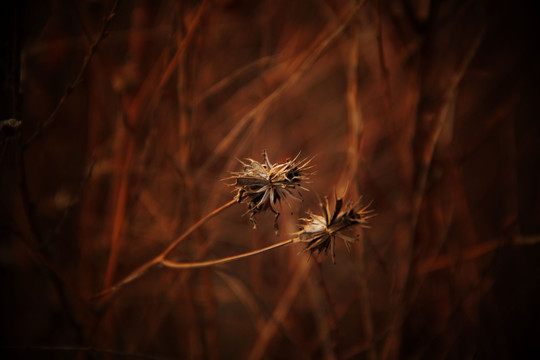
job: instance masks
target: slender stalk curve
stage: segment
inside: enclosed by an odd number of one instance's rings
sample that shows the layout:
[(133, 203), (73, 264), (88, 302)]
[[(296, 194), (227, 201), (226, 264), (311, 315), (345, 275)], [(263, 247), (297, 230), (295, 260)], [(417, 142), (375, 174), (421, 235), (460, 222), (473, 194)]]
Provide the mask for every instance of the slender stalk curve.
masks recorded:
[(238, 202), (235, 198), (227, 203), (218, 208), (217, 208), (202, 218), (194, 224), (173, 242), (169, 246), (169, 247), (158, 256), (161, 259), (165, 258), (176, 246), (188, 236), (202, 225), (212, 218)]
[(220, 264), (229, 262), (259, 254), (268, 251), (281, 247), (286, 246), (294, 242), (293, 239), (290, 239), (261, 249), (260, 249), (245, 253), (219, 259), (200, 262), (185, 263), (181, 263), (169, 260), (163, 259), (160, 262), (163, 266), (176, 269), (189, 269), (207, 267)]
[(202, 225), (212, 218), (238, 202), (234, 199), (209, 213), (194, 224), (175, 240), (162, 252), (133, 271), (127, 276), (116, 284), (95, 295), (95, 297), (100, 297), (111, 294), (119, 289), (123, 286), (137, 279), (157, 264), (161, 263), (168, 254), (175, 249), (178, 244)]

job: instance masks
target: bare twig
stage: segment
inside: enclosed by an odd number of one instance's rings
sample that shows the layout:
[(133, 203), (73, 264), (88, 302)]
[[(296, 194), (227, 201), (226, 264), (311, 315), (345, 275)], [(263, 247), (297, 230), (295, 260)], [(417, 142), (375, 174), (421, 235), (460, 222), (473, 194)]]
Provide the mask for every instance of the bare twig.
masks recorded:
[(29, 147), (55, 120), (57, 114), (67, 99), (75, 89), (81, 82), (83, 76), (96, 52), (99, 45), (108, 34), (108, 30), (116, 12), (116, 10), (119, 4), (119, 0), (115, 0), (110, 12), (105, 18), (100, 33), (90, 47), (89, 53), (85, 57), (81, 67), (73, 82), (68, 85), (63, 96), (61, 98), (56, 106), (47, 119), (39, 123), (35, 131), (23, 144), (23, 150)]
[(370, 360), (374, 360), (378, 359), (377, 350), (375, 346), (373, 316), (371, 308), (370, 292), (367, 281), (364, 249), (364, 242), (360, 241), (357, 246), (358, 262), (357, 270), (358, 272), (358, 278), (361, 302), (362, 324), (365, 337), (365, 343), (370, 346), (365, 350), (368, 352), (368, 357)]
[(240, 119), (227, 135), (216, 147), (212, 154), (200, 168), (197, 177), (204, 173), (221, 155), (227, 151), (235, 140), (256, 116), (258, 113), (266, 111), (270, 105), (274, 103), (286, 90), (299, 81), (306, 72), (307, 72), (334, 41), (346, 28), (353, 18), (357, 11), (361, 8), (365, 0), (354, 5), (348, 12), (346, 17), (339, 26), (338, 26), (323, 40), (317, 43), (318, 44), (298, 66), (292, 74), (280, 85), (271, 93)]
[[(412, 198), (412, 207), (410, 227), (412, 237), (418, 231), (417, 227), (419, 214), (426, 190), (428, 177), (436, 147), (439, 137), (453, 105), (453, 100), (456, 95), (458, 87), (481, 43), (486, 28), (482, 28), (473, 40), (471, 45), (455, 71), (443, 95), (444, 102), (437, 112), (430, 130), (425, 139), (421, 139), (423, 142), (418, 153), (418, 165)], [(412, 276), (411, 271), (412, 257), (405, 262), (400, 270), (403, 276), (399, 283), (399, 293), (396, 294), (397, 301), (395, 310), (392, 316), (391, 329), (383, 347), (381, 358), (384, 359), (396, 356), (400, 346), (400, 339), (399, 330), (404, 318), (406, 310), (402, 301)], [(413, 249), (409, 247), (408, 252)], [(424, 114), (418, 114), (419, 117)]]
[[(193, 19), (187, 32), (180, 43), (175, 53), (168, 63), (167, 67), (161, 76), (157, 73), (161, 69), (161, 65), (158, 61), (158, 65), (152, 69), (151, 74), (159, 77), (159, 81), (155, 82), (155, 76), (149, 76), (142, 86), (136, 97), (133, 101), (133, 108), (128, 111), (134, 117), (141, 118), (156, 106), (160, 100), (161, 91), (171, 78), (178, 67), (178, 62), (181, 56), (186, 50), (191, 43), (201, 23), (204, 15), (208, 7), (208, 1), (204, 0), (199, 9), (194, 19)], [(146, 104), (146, 108), (142, 107)]]
[(267, 321), (262, 331), (258, 335), (257, 339), (247, 359), (254, 360), (259, 359), (263, 357), (265, 351), (271, 340), (275, 335), (278, 329), (278, 324), (282, 324), (291, 307), (293, 302), (301, 288), (309, 272), (311, 262), (299, 262), (296, 272), (291, 278), (276, 307), (272, 315), (272, 318)]
[(129, 183), (129, 171), (134, 155), (135, 147), (135, 143), (133, 139), (127, 138), (126, 154), (122, 157), (123, 153), (119, 155), (121, 164), (119, 164), (119, 174), (115, 180), (114, 192), (116, 196), (114, 197), (111, 236), (111, 241), (110, 250), (105, 273), (104, 283), (104, 287), (109, 287), (113, 280), (115, 274), (120, 245), (120, 235), (124, 222), (127, 202)]
[(325, 321), (327, 325), (329, 331), (330, 349), (326, 349), (331, 353), (329, 358), (341, 359), (340, 352), (339, 343), (340, 333), (338, 327), (338, 319), (337, 315), (335, 311), (335, 305), (331, 297), (330, 292), (324, 278), (324, 274), (322, 268), (322, 262), (319, 257), (316, 262), (317, 266), (317, 273), (318, 279), (317, 286), (322, 290), (322, 294), (326, 303), (327, 312)]
[(377, 14), (377, 31), (376, 35), (378, 52), (380, 67), (381, 74), (384, 81), (385, 90), (387, 105), (390, 109), (392, 105), (392, 101), (390, 81), (389, 71), (388, 69), (384, 47), (383, 31), (382, 22), (382, 0), (376, 0)]
[(234, 199), (211, 212), (194, 224), (175, 240), (162, 252), (133, 271), (126, 277), (115, 285), (106, 289), (97, 295), (95, 296), (99, 297), (112, 294), (125, 285), (135, 280), (144, 274), (156, 265), (161, 263), (169, 253), (173, 251), (179, 243), (204, 224), (209, 220), (226, 209), (237, 203), (237, 200)]
[(271, 250), (291, 244), (294, 240), (288, 240), (260, 249), (245, 253), (224, 258), (213, 260), (206, 261), (202, 262), (184, 263), (172, 261), (171, 260), (161, 259), (160, 263), (166, 267), (170, 268), (179, 269), (189, 269), (207, 267), (225, 263), (260, 254)]
[(438, 115), (429, 135), (426, 143), (421, 152), (421, 162), (418, 171), (413, 198), (412, 228), (415, 230), (419, 213), (427, 183), (427, 179), (438, 139), (443, 127), (449, 107), (452, 105), (452, 99), (456, 96), (456, 92), (459, 85), (480, 45), (486, 29), (482, 28), (474, 39), (471, 46), (462, 61), (460, 65), (453, 75), (450, 83), (444, 95), (445, 102)]
[(253, 70), (256, 69), (267, 66), (275, 60), (275, 56), (264, 56), (236, 70), (213, 85), (211, 86), (195, 100), (196, 104), (200, 103), (219, 92), (241, 77)]

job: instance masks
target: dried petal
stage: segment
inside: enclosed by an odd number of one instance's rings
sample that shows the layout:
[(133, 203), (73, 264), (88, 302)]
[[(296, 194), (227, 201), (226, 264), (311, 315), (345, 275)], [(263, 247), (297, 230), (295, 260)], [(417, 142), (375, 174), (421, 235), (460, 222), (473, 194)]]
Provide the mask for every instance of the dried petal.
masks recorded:
[[(287, 198), (290, 197), (296, 200), (300, 200), (301, 196), (299, 189), (308, 190), (301, 184), (307, 180), (307, 172), (310, 160), (297, 161), (299, 154), (293, 160), (288, 160), (282, 164), (272, 164), (267, 155), (266, 151), (263, 151), (263, 164), (248, 158), (249, 164), (241, 162), (244, 166), (243, 172), (232, 172), (232, 178), (236, 180), (234, 185), (237, 190), (236, 198), (238, 202), (243, 202), (248, 204), (248, 212), (252, 226), (256, 228), (255, 215), (260, 212), (269, 209), (276, 215), (274, 225), (277, 233), (277, 218), (280, 216), (275, 204), (284, 199), (290, 209), (291, 207)], [(292, 190), (296, 191), (299, 197), (293, 195)]]
[(355, 225), (359, 225), (363, 227), (368, 227), (367, 223), (368, 219), (374, 216), (373, 211), (369, 209), (369, 205), (365, 206), (361, 206), (359, 201), (347, 205), (343, 209), (343, 199), (337, 197), (336, 199), (333, 211), (331, 211), (328, 200), (325, 196), (325, 202), (320, 204), (323, 216), (310, 213), (308, 218), (300, 219), (301, 222), (300, 229), (296, 234), (295, 241), (307, 243), (304, 251), (310, 251), (311, 254), (316, 251), (318, 255), (322, 250), (326, 253), (330, 250), (333, 262), (335, 263), (335, 238), (338, 237), (344, 241), (348, 251), (350, 252), (350, 244), (359, 240), (342, 233), (341, 231)]

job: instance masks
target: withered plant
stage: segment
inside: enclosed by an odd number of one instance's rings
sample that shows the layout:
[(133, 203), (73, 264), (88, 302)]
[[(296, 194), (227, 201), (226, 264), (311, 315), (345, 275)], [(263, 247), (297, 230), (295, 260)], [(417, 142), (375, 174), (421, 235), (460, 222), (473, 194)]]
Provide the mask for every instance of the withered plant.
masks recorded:
[[(195, 0), (117, 0), (34, 1), (3, 1), (0, 64), (0, 257), (2, 296), (0, 358), (5, 359), (381, 359), (540, 358), (538, 338), (540, 200), (539, 55), (535, 30), (539, 15), (531, 2), (464, 0), (305, 0), (301, 1)], [(338, 194), (320, 202), (315, 194)]]

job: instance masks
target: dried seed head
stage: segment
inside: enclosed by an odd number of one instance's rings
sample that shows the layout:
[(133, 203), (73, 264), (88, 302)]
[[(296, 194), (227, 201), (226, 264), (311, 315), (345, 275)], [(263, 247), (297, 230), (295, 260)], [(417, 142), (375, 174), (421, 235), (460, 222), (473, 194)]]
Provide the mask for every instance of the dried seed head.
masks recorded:
[[(270, 163), (266, 151), (262, 151), (264, 160), (262, 164), (252, 159), (248, 159), (249, 163), (240, 162), (245, 166), (242, 172), (232, 172), (232, 178), (236, 180), (235, 186), (237, 190), (236, 198), (238, 202), (243, 202), (248, 204), (248, 211), (253, 228), (256, 228), (255, 215), (260, 212), (269, 209), (276, 215), (274, 225), (277, 234), (277, 220), (279, 213), (276, 207), (276, 203), (284, 200), (292, 212), (291, 204), (288, 201), (288, 197), (301, 201), (301, 196), (299, 189), (308, 190), (301, 184), (307, 180), (307, 175), (306, 170), (310, 169), (309, 164), (310, 160), (305, 160), (297, 161), (299, 154), (293, 160), (288, 160), (282, 164), (274, 164)], [(291, 191), (295, 190), (297, 196)]]
[(305, 251), (310, 251), (311, 255), (315, 250), (319, 254), (322, 250), (326, 255), (330, 246), (332, 260), (335, 264), (335, 237), (343, 239), (349, 253), (351, 248), (351, 243), (358, 241), (358, 239), (344, 234), (342, 231), (354, 225), (359, 225), (362, 227), (368, 227), (368, 219), (375, 215), (373, 211), (367, 208), (371, 205), (362, 206), (360, 200), (354, 203), (350, 203), (343, 207), (343, 199), (336, 198), (334, 210), (330, 211), (330, 207), (327, 196), (324, 202), (319, 203), (324, 216), (309, 213), (310, 218), (299, 219), (302, 223), (300, 229), (296, 234), (295, 241), (306, 243)]

